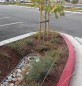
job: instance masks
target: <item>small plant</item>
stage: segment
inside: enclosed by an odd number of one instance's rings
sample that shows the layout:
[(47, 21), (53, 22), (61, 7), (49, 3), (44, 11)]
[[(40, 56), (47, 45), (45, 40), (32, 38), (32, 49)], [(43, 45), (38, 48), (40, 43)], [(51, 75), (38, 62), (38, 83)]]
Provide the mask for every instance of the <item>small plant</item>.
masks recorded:
[(61, 39), (57, 38), (56, 38), (52, 40), (51, 39), (51, 43), (54, 43), (56, 45), (57, 44), (61, 44)]
[(23, 40), (16, 42), (6, 45), (9, 47), (12, 49), (13, 49), (19, 54), (23, 56), (25, 56), (27, 52), (30, 53), (31, 51), (30, 52), (31, 48), (33, 48), (32, 45), (33, 47), (33, 43), (32, 40), (27, 38), (28, 39), (25, 39), (22, 41)]
[(38, 39), (38, 33), (34, 35), (33, 34), (33, 38)]
[(27, 45), (33, 45), (33, 43), (31, 39), (28, 39), (26, 42)]
[(53, 38), (55, 39), (56, 38), (60, 38), (61, 37), (59, 33), (55, 32), (53, 32), (55, 33), (51, 32)]
[(24, 55), (24, 51), (25, 52), (27, 46), (26, 43), (22, 42), (15, 42), (17, 43), (13, 43), (8, 45), (10, 48), (15, 50), (18, 54), (23, 55)]
[(48, 50), (49, 50), (49, 46), (44, 45), (40, 45), (36, 47), (38, 48), (34, 49), (39, 52), (44, 52)]
[(26, 84), (30, 86), (31, 86), (31, 83), (35, 83), (36, 82), (36, 85), (34, 86), (39, 86), (37, 84), (39, 84), (40, 86), (40, 84), (46, 75), (48, 71), (49, 70), (52, 63), (53, 62), (49, 59), (51, 58), (44, 58), (43, 60), (39, 60), (41, 61), (37, 63), (38, 62), (33, 61), (31, 62), (32, 68), (33, 66), (32, 70), (30, 70), (29, 76), (28, 74), (26, 79), (28, 83)]

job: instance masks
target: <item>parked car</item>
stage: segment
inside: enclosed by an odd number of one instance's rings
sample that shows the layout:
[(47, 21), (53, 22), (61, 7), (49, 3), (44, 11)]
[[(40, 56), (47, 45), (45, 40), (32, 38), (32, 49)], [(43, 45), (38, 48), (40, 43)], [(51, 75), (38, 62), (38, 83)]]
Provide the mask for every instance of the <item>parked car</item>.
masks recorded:
[(2, 3), (6, 2), (6, 0), (0, 0), (0, 3)]

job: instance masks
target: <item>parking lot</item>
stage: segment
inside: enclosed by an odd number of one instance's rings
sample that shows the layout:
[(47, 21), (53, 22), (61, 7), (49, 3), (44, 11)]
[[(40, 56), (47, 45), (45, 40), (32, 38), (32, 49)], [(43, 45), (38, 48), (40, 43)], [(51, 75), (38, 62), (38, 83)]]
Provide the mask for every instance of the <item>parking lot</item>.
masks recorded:
[[(35, 19), (34, 21), (33, 17), (32, 18), (32, 19), (28, 16), (30, 16), (32, 15), (28, 15), (27, 11), (26, 13), (23, 14), (25, 15), (22, 15), (21, 11), (20, 13), (16, 11), (17, 10), (12, 11), (13, 6), (11, 6), (11, 9), (7, 9), (7, 10), (11, 12), (7, 12), (6, 9), (4, 9), (3, 5), (2, 7), (4, 10), (0, 9), (1, 13), (0, 11), (0, 41), (3, 40), (13, 37), (26, 33), (38, 30), (35, 28), (39, 28), (37, 27), (38, 25), (38, 21), (39, 20)], [(10, 6), (8, 7), (10, 8)], [(33, 21), (31, 20), (33, 19)], [(35, 21), (36, 20), (37, 20), (37, 21)]]
[[(38, 27), (39, 13), (38, 9), (36, 9), (18, 6), (4, 5), (0, 5), (0, 41), (13, 37), (24, 34), (30, 32), (37, 31), (38, 29)], [(81, 21), (82, 23), (82, 18), (81, 16), (82, 14), (70, 13), (66, 12), (64, 17), (62, 17), (58, 20), (55, 20), (54, 16), (52, 13), (51, 16), (50, 28), (56, 31), (64, 32), (65, 33), (75, 36), (82, 37), (82, 28), (81, 28), (82, 26)]]

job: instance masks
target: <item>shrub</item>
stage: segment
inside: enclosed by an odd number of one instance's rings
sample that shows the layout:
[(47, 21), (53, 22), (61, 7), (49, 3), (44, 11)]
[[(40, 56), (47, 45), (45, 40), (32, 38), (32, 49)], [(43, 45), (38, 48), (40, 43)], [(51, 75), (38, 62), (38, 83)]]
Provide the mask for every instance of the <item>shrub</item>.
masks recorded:
[(32, 36), (32, 37), (36, 39), (38, 39), (38, 33)]
[(52, 50), (54, 51), (50, 51), (46, 53), (46, 57), (51, 58), (52, 61), (57, 58), (57, 59), (62, 58), (65, 54), (65, 52), (61, 50)]
[[(32, 83), (33, 82), (41, 83), (44, 78), (46, 75), (49, 69), (52, 64), (52, 60), (51, 62), (50, 58), (44, 58), (43, 60), (39, 60), (41, 61), (37, 63), (38, 62), (32, 61), (31, 64), (33, 67), (33, 69), (29, 71), (31, 72), (28, 74), (26, 79), (27, 79), (28, 84)], [(30, 84), (29, 86), (31, 86)], [(37, 84), (36, 86), (38, 86)]]
[(56, 32), (52, 33), (54, 32), (51, 33), (54, 39), (56, 38), (60, 38), (62, 36), (58, 33)]
[(62, 43), (60, 38), (53, 38), (55, 39), (51, 40), (51, 44), (52, 43), (56, 45), (57, 44), (61, 44)]
[[(32, 37), (36, 39), (38, 39), (38, 35), (40, 35), (38, 33), (32, 36)], [(46, 34), (42, 32), (41, 33), (41, 39), (43, 39), (43, 34)]]
[[(30, 51), (33, 45), (32, 40), (27, 38), (27, 39), (22, 40), (12, 43), (8, 44), (7, 46), (11, 48), (12, 49), (13, 49), (18, 53), (23, 56), (27, 53), (25, 52), (30, 53), (32, 51)], [(31, 48), (28, 48), (29, 47)]]
[(33, 43), (31, 39), (29, 39), (25, 41), (27, 45), (33, 45)]
[(49, 46), (44, 45), (40, 44), (42, 45), (37, 46), (35, 50), (39, 52), (44, 52), (48, 50), (49, 50)]

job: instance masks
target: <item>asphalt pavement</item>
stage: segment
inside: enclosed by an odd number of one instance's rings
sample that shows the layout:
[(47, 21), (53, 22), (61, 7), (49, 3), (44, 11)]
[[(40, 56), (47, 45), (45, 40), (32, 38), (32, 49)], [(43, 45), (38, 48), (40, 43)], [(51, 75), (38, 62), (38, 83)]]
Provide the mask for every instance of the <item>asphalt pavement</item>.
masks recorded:
[[(0, 41), (13, 37), (24, 34), (30, 32), (36, 31), (38, 30), (39, 14), (39, 10), (37, 9), (24, 7), (20, 6), (4, 5), (0, 5)], [(69, 12), (65, 12), (65, 16), (61, 17), (57, 20), (54, 18), (54, 14), (51, 14), (50, 29), (55, 31), (59, 31), (65, 33), (70, 34), (70, 35), (82, 38), (82, 14), (73, 13)], [(42, 30), (44, 30), (44, 28), (43, 26)], [(44, 12), (42, 13), (44, 14)], [(43, 16), (44, 19), (44, 15)], [(43, 25), (44, 27), (44, 23)]]

